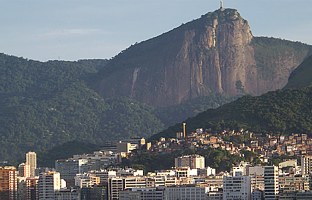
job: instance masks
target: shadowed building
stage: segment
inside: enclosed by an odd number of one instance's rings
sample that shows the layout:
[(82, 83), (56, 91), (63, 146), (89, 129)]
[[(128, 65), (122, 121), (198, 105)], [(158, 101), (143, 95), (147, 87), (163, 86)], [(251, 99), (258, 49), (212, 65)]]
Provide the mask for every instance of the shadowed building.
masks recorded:
[(17, 198), (17, 175), (16, 168), (11, 166), (7, 166), (5, 167), (0, 167), (0, 199), (3, 200), (16, 200)]

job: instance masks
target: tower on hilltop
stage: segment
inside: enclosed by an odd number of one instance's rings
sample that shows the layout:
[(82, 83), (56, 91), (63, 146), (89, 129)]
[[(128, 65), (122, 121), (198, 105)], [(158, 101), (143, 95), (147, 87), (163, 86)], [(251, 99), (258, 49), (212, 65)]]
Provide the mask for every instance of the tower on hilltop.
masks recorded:
[(223, 11), (224, 9), (224, 4), (223, 0), (220, 0), (220, 10)]

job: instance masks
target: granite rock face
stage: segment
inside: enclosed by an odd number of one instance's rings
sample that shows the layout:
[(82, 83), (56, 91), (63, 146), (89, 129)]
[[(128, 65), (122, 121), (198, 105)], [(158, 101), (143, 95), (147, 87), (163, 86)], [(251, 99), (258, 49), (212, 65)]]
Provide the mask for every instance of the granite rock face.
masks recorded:
[(307, 45), (270, 38), (254, 38), (247, 21), (241, 17), (237, 10), (231, 9), (225, 9), (212, 12), (159, 36), (132, 46), (113, 58), (105, 69), (101, 72), (100, 79), (96, 87), (99, 92), (105, 97), (118, 96), (127, 96), (156, 107), (162, 107), (177, 104), (201, 96), (208, 96), (214, 93), (234, 96), (241, 94), (259, 95), (268, 91), (282, 88), (286, 83), (291, 72), (304, 60), (311, 48)]

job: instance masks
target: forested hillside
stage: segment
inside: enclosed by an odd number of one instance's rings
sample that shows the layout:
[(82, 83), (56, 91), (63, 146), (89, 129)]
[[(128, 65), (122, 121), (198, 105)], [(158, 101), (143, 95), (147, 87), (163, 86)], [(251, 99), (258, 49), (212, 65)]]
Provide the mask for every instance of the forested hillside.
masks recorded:
[(86, 141), (90, 143), (99, 144), (107, 140), (115, 140), (138, 135), (143, 136), (148, 136), (163, 129), (163, 125), (155, 115), (153, 109), (130, 99), (122, 98), (109, 99), (105, 100), (94, 91), (88, 87), (87, 83), (92, 74), (97, 73), (98, 69), (105, 67), (107, 60), (87, 60), (74, 62), (51, 61), (44, 63), (11, 56), (0, 54), (0, 108), (1, 112), (0, 117), (0, 156), (2, 160), (15, 161), (22, 158), (25, 152), (30, 150), (39, 151), (44, 151), (49, 149), (56, 145), (75, 140), (80, 141)]
[[(73, 141), (89, 144), (99, 145), (108, 140), (117, 140), (137, 136), (148, 137), (174, 124), (187, 119), (189, 131), (198, 127), (218, 129), (229, 128), (247, 128), (257, 131), (271, 131), (288, 132), (297, 131), (308, 132), (312, 130), (310, 99), (310, 89), (299, 91), (281, 91), (258, 97), (247, 96), (216, 110), (205, 110), (215, 108), (247, 94), (256, 95), (282, 88), (286, 83), (290, 74), (311, 52), (311, 46), (301, 43), (272, 38), (254, 37), (247, 21), (241, 17), (237, 10), (227, 9), (204, 14), (199, 18), (152, 39), (133, 45), (110, 60), (80, 60), (75, 62), (55, 61), (41, 62), (0, 54), (0, 159), (12, 162), (22, 159), (27, 151), (47, 152), (59, 145)], [(173, 135), (180, 130), (180, 124), (163, 132), (164, 135)], [(309, 71), (302, 72), (298, 69), (297, 74), (302, 74), (308, 77)], [(188, 119), (199, 113), (197, 117)]]
[(293, 71), (286, 86), (285, 85), (285, 89), (296, 89), (309, 86), (312, 86), (312, 56), (310, 56), (297, 68)]
[[(245, 96), (235, 101), (215, 109), (210, 109), (197, 115), (196, 117), (186, 120), (188, 132), (193, 131), (197, 128), (202, 128), (216, 130), (223, 130), (228, 128), (233, 129), (247, 129), (255, 132), (264, 133), (268, 132), (279, 133), (283, 133), (287, 134), (296, 132), (312, 134), (312, 118), (311, 114), (312, 110), (312, 87), (309, 87), (298, 90), (281, 90), (273, 92), (270, 92), (259, 97)], [(152, 139), (156, 139), (160, 137), (174, 137), (175, 133), (181, 130), (181, 123), (171, 127), (152, 137)]]

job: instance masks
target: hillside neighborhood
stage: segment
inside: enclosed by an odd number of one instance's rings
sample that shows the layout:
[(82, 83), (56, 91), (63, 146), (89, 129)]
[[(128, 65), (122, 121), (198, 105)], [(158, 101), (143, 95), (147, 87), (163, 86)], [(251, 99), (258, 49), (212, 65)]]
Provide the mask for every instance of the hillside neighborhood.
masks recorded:
[[(148, 142), (143, 138), (133, 138), (116, 142), (107, 143), (102, 149), (91, 154), (74, 155), (67, 159), (55, 160), (55, 168), (38, 167), (36, 153), (31, 151), (26, 154), (26, 162), (19, 165), (17, 169), (12, 166), (5, 166), (0, 168), (1, 174), (8, 174), (1, 179), (1, 199), (84, 199), (131, 200), (138, 199), (151, 200), (202, 199), (217, 200), (239, 199), (250, 200), (273, 199), (311, 199), (312, 195), (310, 191), (312, 168), (312, 139), (306, 134), (279, 135), (267, 134), (256, 134), (246, 130), (234, 131), (225, 130), (219, 133), (199, 128), (191, 133), (186, 133), (186, 123), (182, 123), (181, 132), (177, 132), (175, 138), (161, 138), (157, 141)], [(143, 152), (147, 155), (169, 155), (184, 149), (188, 149), (194, 152), (202, 152), (214, 150), (226, 151), (230, 155), (239, 157), (229, 170), (221, 170), (222, 166), (214, 169), (215, 163), (207, 162), (205, 155), (189, 154), (175, 157), (171, 162), (173, 166), (167, 169), (160, 169), (152, 171), (144, 171), (144, 166), (137, 165), (125, 166), (124, 161), (132, 159)]]

